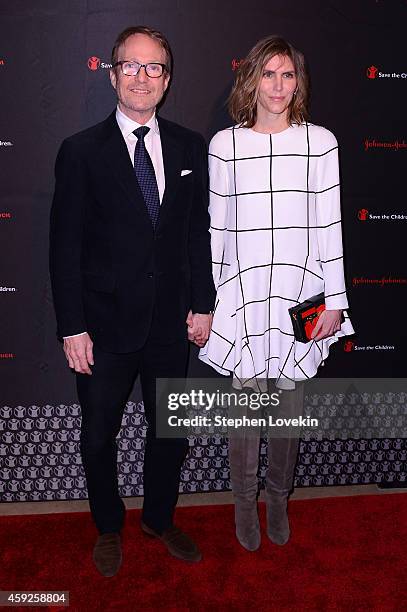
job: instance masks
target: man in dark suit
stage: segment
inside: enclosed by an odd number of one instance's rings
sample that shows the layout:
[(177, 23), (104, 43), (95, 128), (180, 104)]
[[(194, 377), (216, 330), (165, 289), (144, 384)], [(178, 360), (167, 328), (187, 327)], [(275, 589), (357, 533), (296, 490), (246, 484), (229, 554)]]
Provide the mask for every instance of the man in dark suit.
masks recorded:
[(169, 84), (172, 64), (169, 44), (161, 33), (144, 27), (133, 27), (119, 34), (112, 52), (111, 82), (117, 93), (118, 107), (105, 121), (65, 140), (60, 149), (56, 163), (56, 185), (51, 215), (50, 268), (59, 337), (64, 339), (64, 349), (69, 365), (76, 372), (78, 393), (82, 411), (81, 451), (87, 482), (91, 512), (99, 532), (93, 555), (98, 570), (105, 576), (114, 576), (121, 564), (121, 531), (124, 520), (124, 505), (118, 493), (116, 437), (120, 429), (123, 411), (136, 377), (140, 376), (148, 428), (144, 465), (144, 501), (141, 527), (148, 535), (159, 538), (174, 557), (197, 562), (202, 555), (191, 539), (173, 524), (173, 515), (178, 495), (180, 471), (188, 446), (186, 439), (156, 438), (155, 378), (181, 378), (186, 375), (188, 338), (202, 347), (208, 337), (215, 294), (212, 278), (207, 200), (207, 162), (205, 142), (200, 135), (156, 116), (155, 112)]

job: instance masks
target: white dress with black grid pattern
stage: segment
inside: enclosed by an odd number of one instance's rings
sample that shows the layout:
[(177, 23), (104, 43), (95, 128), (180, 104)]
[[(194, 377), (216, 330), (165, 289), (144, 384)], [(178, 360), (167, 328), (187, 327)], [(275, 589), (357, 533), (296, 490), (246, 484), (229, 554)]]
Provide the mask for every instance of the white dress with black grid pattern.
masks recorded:
[(292, 126), (277, 134), (264, 134), (236, 126), (218, 132), (211, 141), (209, 152), (211, 236), (213, 272), (217, 294), (212, 330), (208, 343), (200, 352), (199, 358), (222, 374), (230, 375), (241, 381), (269, 378), (290, 381), (313, 377), (322, 361), (327, 357), (330, 345), (342, 336), (354, 333), (347, 314), (339, 332), (332, 337), (318, 342), (300, 343), (295, 340), (288, 309), (321, 292), (325, 292), (327, 309), (346, 309), (348, 305), (344, 281), (337, 142), (333, 134), (324, 128), (310, 124)]

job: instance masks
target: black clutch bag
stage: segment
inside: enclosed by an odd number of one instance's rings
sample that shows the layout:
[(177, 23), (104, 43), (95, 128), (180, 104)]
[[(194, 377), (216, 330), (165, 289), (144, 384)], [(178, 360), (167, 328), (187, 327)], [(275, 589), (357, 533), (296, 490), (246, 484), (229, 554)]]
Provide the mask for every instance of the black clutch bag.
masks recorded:
[[(318, 321), (318, 318), (325, 309), (325, 300), (324, 293), (320, 293), (293, 307), (289, 308), (289, 312), (293, 326), (294, 334), (296, 340), (303, 343), (308, 343), (311, 339), (311, 335)], [(342, 313), (342, 322), (344, 322), (344, 316)]]

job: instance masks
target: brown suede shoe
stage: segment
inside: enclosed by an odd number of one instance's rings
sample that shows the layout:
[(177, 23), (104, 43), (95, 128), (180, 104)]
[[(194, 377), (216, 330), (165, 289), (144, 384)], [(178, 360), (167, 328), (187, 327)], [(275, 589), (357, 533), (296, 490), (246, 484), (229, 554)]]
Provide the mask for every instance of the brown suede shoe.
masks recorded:
[(122, 562), (121, 539), (119, 533), (107, 533), (99, 536), (96, 542), (93, 552), (93, 560), (100, 574), (106, 577), (113, 577), (118, 571)]
[(202, 559), (202, 555), (196, 544), (192, 541), (190, 537), (181, 531), (178, 527), (172, 526), (166, 530), (165, 530), (161, 536), (142, 522), (141, 523), (141, 529), (148, 535), (160, 539), (166, 546), (170, 554), (179, 559), (190, 562), (197, 562)]

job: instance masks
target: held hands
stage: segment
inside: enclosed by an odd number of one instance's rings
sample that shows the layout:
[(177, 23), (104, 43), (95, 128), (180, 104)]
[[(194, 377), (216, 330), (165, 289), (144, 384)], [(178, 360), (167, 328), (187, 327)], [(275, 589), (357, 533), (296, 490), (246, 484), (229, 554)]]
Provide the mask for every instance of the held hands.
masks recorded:
[(89, 335), (86, 333), (78, 336), (64, 339), (64, 350), (68, 363), (69, 367), (75, 370), (75, 372), (91, 375), (92, 372), (89, 366), (94, 365), (93, 356), (93, 344)]
[(318, 319), (318, 321), (311, 335), (312, 340), (318, 341), (333, 335), (340, 330), (341, 322), (342, 310), (326, 310), (321, 313)]
[(194, 342), (198, 347), (202, 348), (206, 343), (208, 339), (212, 323), (212, 314), (200, 314), (198, 313), (192, 314), (192, 311), (189, 311), (186, 321), (188, 328), (188, 337), (189, 341)]

